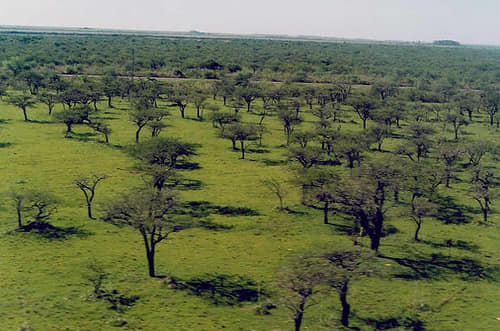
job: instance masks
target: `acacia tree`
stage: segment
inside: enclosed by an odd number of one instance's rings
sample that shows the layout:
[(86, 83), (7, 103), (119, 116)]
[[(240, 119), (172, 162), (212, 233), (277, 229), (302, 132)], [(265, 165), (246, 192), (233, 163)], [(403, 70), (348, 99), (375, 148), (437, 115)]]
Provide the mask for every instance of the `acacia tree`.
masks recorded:
[(142, 142), (130, 148), (129, 153), (142, 162), (136, 167), (147, 175), (152, 177), (152, 185), (158, 190), (162, 190), (167, 180), (174, 177), (175, 173), (175, 169), (180, 161), (184, 161), (191, 156), (196, 154), (197, 145), (189, 143), (183, 142), (175, 138), (165, 137), (155, 137), (145, 142)]
[(313, 115), (318, 118), (318, 122), (316, 123), (317, 127), (322, 128), (328, 128), (332, 125), (332, 121), (336, 121), (335, 115), (334, 108), (326, 106), (323, 106), (318, 108), (311, 111), (312, 115)]
[(179, 203), (175, 192), (169, 189), (160, 190), (150, 187), (144, 187), (124, 194), (115, 200), (110, 202), (105, 208), (105, 212), (104, 221), (119, 226), (129, 226), (137, 230), (143, 239), (148, 265), (149, 277), (156, 277), (155, 266), (155, 257), (157, 245), (161, 242), (167, 240), (171, 234), (194, 226), (195, 224), (191, 219), (175, 217), (174, 213)]
[(397, 95), (398, 91), (398, 87), (394, 82), (386, 80), (379, 80), (375, 81), (371, 88), (371, 92), (372, 94), (380, 97), (383, 102), (387, 97)]
[(346, 132), (338, 136), (338, 144), (337, 151), (343, 158), (347, 160), (347, 165), (350, 169), (354, 168), (355, 161), (359, 167), (363, 158), (363, 153), (367, 151), (369, 147), (372, 142), (371, 137), (366, 135), (362, 133), (358, 133)]
[(414, 236), (414, 240), (418, 242), (420, 241), (419, 235), (419, 231), (420, 231), (423, 223), (423, 219), (426, 217), (433, 216), (436, 212), (436, 205), (431, 202), (427, 200), (416, 199), (412, 201), (412, 206), (410, 214), (410, 217), (416, 225)]
[(382, 159), (367, 164), (361, 169), (360, 169), (349, 178), (342, 181), (335, 185), (335, 191), (332, 195), (334, 200), (332, 204), (335, 209), (349, 215), (353, 216), (370, 238), (370, 248), (375, 251), (378, 251), (383, 233), (384, 222), (387, 209), (386, 203), (388, 199), (387, 195), (394, 182), (399, 181), (399, 170), (393, 166), (394, 162), (388, 159)]
[(325, 273), (324, 271), (326, 263), (317, 258), (313, 258), (309, 256), (299, 256), (292, 261), (289, 266), (283, 269), (279, 278), (276, 282), (276, 286), (283, 291), (283, 296), (281, 296), (281, 301), (286, 308), (290, 311), (294, 324), (294, 331), (300, 331), (302, 324), (305, 311), (312, 306), (319, 302), (312, 300), (313, 295), (319, 293), (319, 286), (323, 281)]
[(301, 175), (300, 185), (302, 186), (303, 194), (303, 204), (312, 208), (321, 210), (323, 213), (323, 224), (329, 224), (329, 213), (335, 209), (336, 196), (335, 197), (339, 176), (331, 171), (326, 169), (312, 169)]
[(220, 127), (222, 136), (224, 135), (225, 127), (229, 124), (238, 122), (240, 120), (240, 116), (237, 114), (231, 112), (225, 111), (215, 111), (211, 113), (210, 114), (210, 119), (215, 127), (218, 125)]
[(177, 106), (181, 115), (181, 118), (185, 118), (185, 110), (188, 104), (189, 100), (189, 96), (187, 90), (179, 87), (178, 89), (174, 90), (174, 91), (169, 97), (169, 99), (172, 103), (171, 107), (172, 106)]
[(89, 219), (95, 219), (92, 215), (92, 203), (95, 196), (95, 191), (97, 186), (99, 182), (107, 178), (107, 175), (102, 175), (92, 174), (88, 176), (81, 176), (74, 180), (74, 184), (83, 192), (86, 202), (87, 206), (87, 211)]
[(372, 118), (373, 116), (373, 112), (376, 107), (376, 103), (371, 99), (367, 97), (362, 96), (355, 98), (353, 97), (349, 104), (354, 110), (358, 116), (362, 121), (363, 125), (363, 129), (366, 129), (366, 124), (367, 120)]
[(38, 95), (38, 100), (43, 103), (47, 105), (48, 109), (48, 114), (51, 115), (54, 107), (57, 103), (59, 100), (58, 96), (55, 94), (48, 92), (43, 92)]
[(115, 96), (119, 96), (121, 91), (121, 85), (119, 79), (119, 78), (112, 76), (114, 75), (106, 74), (107, 75), (103, 76), (101, 81), (102, 91), (107, 98), (108, 100), (108, 108), (115, 108), (112, 104), (112, 98)]
[(105, 123), (99, 122), (92, 122), (90, 125), (91, 128), (95, 130), (95, 131), (104, 135), (106, 145), (107, 144), (109, 144), (109, 136), (112, 132), (112, 131), (109, 125)]
[(467, 125), (468, 123), (462, 115), (455, 113), (448, 113), (445, 119), (445, 121), (453, 126), (454, 133), (454, 137), (455, 141), (458, 141), (458, 133), (461, 127)]
[(19, 108), (23, 111), (24, 119), (24, 121), (29, 121), (27, 114), (27, 108), (30, 108), (36, 105), (36, 101), (32, 96), (28, 95), (13, 95), (8, 97), (6, 101), (7, 103)]
[(18, 228), (22, 228), (23, 224), (23, 213), (26, 209), (25, 200), (26, 202), (26, 193), (25, 191), (17, 190), (14, 189), (7, 193), (7, 197), (13, 204), (16, 210)]
[(289, 149), (289, 159), (292, 160), (297, 161), (304, 169), (308, 169), (317, 164), (322, 160), (323, 152), (319, 147), (315, 146), (291, 146)]
[(457, 163), (459, 161), (462, 154), (462, 148), (454, 144), (441, 144), (438, 148), (438, 159), (443, 162), (444, 166), (444, 170), (446, 178), (445, 181), (446, 187), (449, 188), (451, 179), (452, 179), (454, 170)]
[(313, 108), (313, 100), (315, 99), (316, 93), (316, 89), (313, 87), (306, 87), (308, 88), (304, 88), (301, 94), (302, 98), (303, 97), (304, 101), (308, 106), (309, 104), (309, 109), (312, 110)]
[(499, 92), (492, 89), (490, 90), (484, 91), (481, 96), (481, 103), (485, 111), (489, 116), (490, 120), (490, 125), (493, 126), (494, 122), (495, 115), (498, 113), (500, 106), (500, 94)]
[[(17, 222), (19, 229), (29, 230), (33, 228), (47, 224), (49, 218), (56, 212), (59, 199), (51, 193), (40, 189), (14, 189), (7, 193), (8, 199), (12, 202), (16, 210)], [(23, 224), (24, 218), (28, 218), (27, 224)]]
[(250, 85), (248, 86), (238, 86), (235, 91), (236, 97), (239, 98), (243, 99), (247, 105), (247, 112), (250, 112), (252, 102), (259, 97), (259, 91), (257, 87), (255, 86)]
[(467, 142), (464, 146), (464, 151), (467, 156), (469, 165), (474, 166), (478, 166), (481, 161), (483, 157), (486, 153), (491, 153), (495, 152), (495, 145), (490, 141), (476, 140)]
[(397, 147), (396, 152), (398, 154), (406, 155), (410, 160), (418, 162), (427, 155), (432, 145), (432, 141), (430, 137), (435, 131), (432, 127), (426, 124), (418, 122), (413, 122), (405, 129), (407, 136), (407, 141)]
[(468, 120), (471, 122), (473, 119), (473, 113), (478, 111), (480, 107), (480, 102), (476, 96), (472, 94), (468, 93), (466, 94), (460, 94), (456, 96), (455, 101), (461, 113), (466, 112), (468, 116)]
[(492, 201), (498, 196), (493, 190), (494, 186), (494, 174), (490, 170), (483, 168), (477, 167), (472, 172), (472, 178), (471, 182), (472, 186), (472, 198), (477, 201), (481, 209), (483, 215), (483, 219), (482, 224), (487, 225), (488, 223), (488, 214), (491, 208)]
[(162, 118), (167, 115), (166, 111), (157, 108), (153, 108), (153, 105), (151, 101), (145, 98), (140, 97), (133, 101), (133, 109), (130, 110), (129, 115), (129, 119), (136, 124), (137, 128), (135, 135), (135, 139), (136, 143), (139, 143), (140, 135), (141, 130), (149, 123), (152, 121), (157, 120)]
[(72, 132), (73, 125), (85, 123), (92, 125), (92, 123), (89, 117), (91, 113), (91, 110), (88, 105), (84, 105), (70, 109), (64, 109), (60, 112), (54, 113), (54, 119), (59, 122), (66, 124), (65, 138), (69, 138)]
[(56, 211), (59, 200), (56, 196), (49, 192), (43, 190), (37, 189), (31, 189), (26, 192), (26, 197), (27, 207), (30, 212), (30, 216), (32, 220), (27, 226), (32, 225), (30, 224), (37, 225), (46, 224), (48, 220)]
[(282, 184), (283, 184), (280, 180), (273, 178), (272, 179), (264, 180), (263, 183), (266, 188), (270, 191), (276, 195), (279, 200), (279, 209), (280, 211), (285, 209), (284, 204), (284, 198), (286, 193), (286, 189), (285, 188)]
[(198, 119), (202, 120), (203, 118), (203, 108), (205, 107), (207, 98), (208, 98), (207, 94), (203, 91), (197, 91), (192, 97), (194, 105), (195, 105), (197, 111), (196, 115)]
[(342, 309), (340, 321), (343, 326), (348, 327), (349, 325), (349, 317), (351, 310), (351, 305), (349, 304), (347, 299), (349, 291), (349, 287), (354, 280), (362, 276), (368, 276), (374, 273), (374, 271), (370, 264), (370, 263), (373, 258), (373, 254), (367, 250), (359, 247), (355, 248), (337, 248), (322, 256), (329, 264), (324, 280), (326, 284), (333, 288), (338, 294)]
[(390, 127), (385, 125), (378, 125), (371, 127), (369, 130), (369, 134), (377, 144), (377, 149), (379, 152), (382, 151), (381, 147), (383, 142), (385, 139), (390, 137), (392, 133)]
[(296, 116), (296, 113), (285, 106), (280, 106), (277, 115), (283, 126), (284, 132), (286, 136), (287, 140), (286, 141), (286, 145), (289, 146), (291, 141), (291, 136), (294, 130), (296, 125), (300, 124), (303, 120), (301, 118)]
[(245, 124), (237, 123), (229, 126), (224, 132), (223, 136), (231, 140), (233, 144), (233, 149), (235, 149), (235, 142), (238, 141), (240, 142), (241, 159), (245, 159), (245, 141), (250, 141), (259, 139), (258, 133), (258, 129), (256, 125), (250, 124)]

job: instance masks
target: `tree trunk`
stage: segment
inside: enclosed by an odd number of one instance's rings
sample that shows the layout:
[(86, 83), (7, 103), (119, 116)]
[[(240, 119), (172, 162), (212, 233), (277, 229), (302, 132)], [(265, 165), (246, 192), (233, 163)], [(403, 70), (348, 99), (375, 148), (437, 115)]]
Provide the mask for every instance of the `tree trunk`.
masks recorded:
[(487, 224), (488, 222), (487, 217), (488, 219), (488, 207), (484, 207), (486, 208), (482, 208), (483, 216), (483, 220), (484, 224)]
[(295, 331), (300, 331), (301, 325), (302, 323), (304, 310), (305, 302), (301, 302), (294, 318)]
[(136, 143), (139, 143), (140, 136), (140, 132), (142, 128), (143, 127), (139, 127), (136, 131), (135, 138)]
[(323, 216), (324, 224), (329, 224), (328, 215), (329, 207), (329, 203), (327, 200), (324, 204), (323, 212)]
[(363, 129), (366, 129), (366, 123), (367, 119), (363, 119), (362, 122), (363, 120)]
[(418, 237), (422, 222), (420, 220), (416, 222), (417, 227), (416, 228), (414, 236), (414, 240), (418, 242), (420, 241), (419, 237)]
[(235, 139), (231, 139), (232, 143), (232, 148), (233, 150), (237, 150), (236, 145), (236, 140)]
[(112, 96), (108, 96), (108, 108), (114, 108), (111, 102), (112, 102)]
[(150, 250), (152, 251), (147, 251), (148, 268), (150, 277), (156, 277), (155, 272), (154, 255), (154, 251)]
[(16, 206), (17, 215), (18, 221), (18, 227), (21, 228), (22, 226), (22, 215), (21, 210), (22, 210), (21, 206), (21, 202), (18, 202)]
[(245, 159), (245, 153), (244, 140), (240, 140), (241, 153), (242, 157), (240, 158)]
[(352, 157), (348, 157), (348, 167), (351, 169), (355, 168), (354, 167), (354, 159)]
[(105, 134), (105, 143), (108, 144), (109, 144), (109, 138), (108, 134)]
[(251, 106), (251, 102), (247, 102), (247, 112), (250, 112)]
[(72, 132), (71, 125), (72, 124), (67, 124), (66, 123), (67, 127), (65, 135), (65, 138), (69, 137), (70, 133)]
[(179, 109), (181, 114), (181, 118), (185, 118), (185, 107), (183, 106), (179, 106)]
[(374, 228), (371, 234), (370, 235), (371, 242), (371, 246), (370, 248), (376, 252), (378, 252), (378, 249), (380, 244), (380, 240), (382, 235), (383, 223), (383, 216), (382, 209), (381, 211), (378, 207), (376, 214), (374, 222)]
[(197, 106), (197, 118), (201, 118), (200, 115), (200, 108), (201, 107)]
[(147, 234), (144, 229), (141, 229), (140, 231), (144, 241), (148, 265), (149, 276), (151, 277), (155, 277), (155, 266), (154, 262), (155, 248), (154, 243), (149, 243)]
[(28, 116), (27, 118), (27, 113), (26, 108), (22, 108), (24, 117), (24, 121), (29, 121)]
[(341, 322), (343, 326), (348, 327), (350, 311), (350, 306), (347, 301), (348, 287), (348, 283), (346, 280), (340, 290), (339, 294), (339, 298), (341, 302), (342, 308)]
[(88, 216), (90, 219), (94, 219), (94, 217), (92, 215), (91, 203), (89, 202), (87, 202), (87, 206)]

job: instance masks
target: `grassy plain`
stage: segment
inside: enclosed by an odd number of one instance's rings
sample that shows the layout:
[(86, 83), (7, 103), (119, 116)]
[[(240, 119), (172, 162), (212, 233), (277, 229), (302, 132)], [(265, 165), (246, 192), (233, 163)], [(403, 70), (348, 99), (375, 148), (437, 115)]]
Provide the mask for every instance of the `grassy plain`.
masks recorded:
[[(245, 276), (259, 283), (278, 306), (270, 315), (255, 315), (255, 302), (232, 306), (216, 305), (205, 299), (167, 286), (163, 279), (148, 278), (144, 249), (140, 236), (132, 229), (120, 228), (87, 218), (82, 194), (71, 182), (80, 174), (103, 173), (111, 176), (98, 186), (96, 204), (101, 203), (140, 183), (140, 176), (133, 171), (134, 160), (123, 152), (123, 147), (133, 143), (135, 127), (128, 120), (126, 100), (116, 100), (116, 109), (106, 109), (103, 102), (97, 116), (109, 123), (113, 131), (109, 147), (85, 127), (76, 127), (76, 135), (70, 139), (63, 138), (63, 124), (52, 123), (43, 105), (29, 111), (32, 122), (24, 122), (19, 110), (0, 102), (0, 181), (3, 192), (20, 185), (43, 188), (56, 194), (62, 201), (51, 223), (62, 228), (75, 227), (74, 234), (61, 239), (47, 239), (33, 233), (10, 232), (16, 227), (14, 208), (4, 199), (0, 207), (0, 330), (16, 330), (24, 325), (39, 330), (97, 330), (111, 329), (126, 322), (121, 328), (129, 330), (290, 330), (293, 324), (288, 311), (279, 305), (279, 294), (273, 291), (272, 281), (290, 256), (351, 239), (337, 226), (323, 225), (321, 213), (300, 205), (298, 192), (290, 186), (285, 202), (295, 213), (277, 212), (278, 201), (260, 182), (266, 179), (277, 178), (287, 183), (292, 176), (287, 159), (283, 130), (275, 117), (264, 119), (268, 129), (264, 136), (263, 146), (251, 145), (247, 160), (240, 160), (238, 152), (232, 151), (230, 142), (219, 137), (209, 121), (196, 121), (191, 106), (187, 109), (188, 119), (181, 120), (176, 109), (172, 109), (164, 134), (202, 145), (193, 161), (199, 163), (200, 169), (182, 171), (184, 177), (201, 182), (199, 189), (183, 190), (180, 195), (184, 201), (208, 201), (215, 205), (250, 208), (259, 215), (253, 216), (211, 214), (210, 221), (231, 227), (217, 231), (199, 228), (174, 234), (168, 242), (160, 244), (157, 259), (157, 273), (188, 279), (207, 273)], [(352, 325), (364, 330), (383, 329), (414, 329), (420, 320), (425, 330), (492, 330), (500, 327), (498, 270), (499, 215), (497, 206), (491, 215), (491, 226), (486, 227), (475, 224), (481, 215), (474, 201), (466, 195), (467, 175), (465, 171), (460, 176), (464, 181), (452, 184), (452, 189), (442, 189), (441, 194), (453, 198), (453, 203), (469, 222), (465, 224), (446, 224), (436, 219), (426, 219), (421, 234), (423, 243), (412, 242), (414, 224), (406, 217), (400, 216), (405, 204), (390, 209), (388, 223), (399, 230), (383, 239), (377, 264), (386, 271), (385, 276), (359, 280), (353, 284), (350, 299), (353, 309)], [(86, 279), (87, 265), (92, 258), (100, 262), (110, 274), (103, 287), (140, 297), (136, 304), (120, 312), (110, 309), (107, 301), (87, 299), (91, 286)], [(337, 329), (340, 309), (336, 294), (318, 296), (318, 304), (305, 312), (304, 328), (310, 330)], [(467, 134), (492, 139), (498, 138), (498, 130), (476, 122), (466, 128)], [(258, 116), (244, 113), (243, 121), (258, 122)], [(338, 216), (332, 216), (332, 223), (344, 225), (349, 223)], [(491, 166), (499, 163), (489, 156), (484, 162)], [(306, 113), (304, 127), (311, 125), (312, 117)], [(358, 130), (362, 125), (351, 123), (343, 126)], [(383, 147), (390, 150), (396, 141), (385, 142)], [(146, 129), (141, 138), (149, 139)]]

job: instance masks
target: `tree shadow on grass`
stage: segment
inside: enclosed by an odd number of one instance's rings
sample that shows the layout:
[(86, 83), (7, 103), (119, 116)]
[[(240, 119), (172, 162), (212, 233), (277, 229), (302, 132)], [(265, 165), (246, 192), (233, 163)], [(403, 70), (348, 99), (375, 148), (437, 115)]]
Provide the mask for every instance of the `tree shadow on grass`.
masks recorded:
[(209, 230), (214, 231), (229, 230), (233, 228), (233, 226), (231, 225), (226, 225), (213, 222), (210, 220), (202, 220), (198, 222), (199, 227)]
[(222, 206), (216, 205), (210, 202), (206, 201), (190, 201), (185, 203), (179, 213), (184, 215), (188, 215), (199, 218), (202, 217), (206, 217), (212, 214), (215, 214), (229, 216), (257, 216), (260, 214), (258, 212), (252, 209), (244, 207)]
[(436, 253), (426, 256), (422, 254), (415, 254), (415, 256), (406, 258), (392, 257), (381, 255), (379, 257), (393, 261), (406, 268), (410, 269), (410, 272), (401, 273), (394, 276), (400, 278), (411, 280), (428, 279), (439, 279), (454, 274), (459, 274), (463, 280), (469, 280), (492, 279), (494, 274), (498, 273), (498, 266), (485, 266), (479, 261), (468, 258), (446, 256), (440, 253)]
[(16, 232), (28, 232), (37, 236), (44, 239), (55, 240), (65, 240), (71, 237), (85, 238), (95, 233), (85, 230), (80, 227), (57, 227), (49, 223), (45, 222), (32, 222), (17, 229), (16, 228)]
[(185, 280), (173, 277), (164, 283), (172, 288), (187, 291), (191, 294), (203, 298), (215, 305), (227, 305), (231, 306), (240, 304), (244, 302), (257, 302), (259, 298), (268, 297), (267, 293), (263, 292), (256, 282), (249, 278), (243, 276), (222, 274), (207, 274)]
[(392, 317), (388, 318), (382, 318), (378, 319), (368, 318), (360, 318), (363, 322), (375, 328), (373, 330), (389, 330), (393, 329), (404, 330), (423, 331), (425, 330), (424, 326), (424, 322), (420, 321), (420, 320), (407, 317)]
[(304, 216), (305, 215), (309, 215), (309, 213), (308, 212), (295, 209), (290, 208), (290, 207), (287, 206), (280, 210), (278, 207), (278, 211), (286, 212), (286, 213), (294, 215), (300, 215)]
[(479, 248), (479, 246), (473, 243), (466, 241), (449, 239), (447, 240), (443, 240), (442, 242), (422, 241), (423, 243), (428, 244), (433, 247), (436, 248), (455, 248), (469, 251), (473, 252), (477, 252)]
[(90, 139), (96, 136), (96, 134), (94, 133), (74, 133), (74, 132), (67, 138), (77, 140), (82, 142), (86, 142), (94, 140), (92, 139)]
[(127, 309), (134, 305), (135, 305), (136, 301), (140, 299), (140, 297), (136, 295), (131, 296), (127, 296), (118, 292), (117, 290), (113, 289), (108, 291), (104, 290), (99, 290), (96, 295), (96, 299), (106, 300), (110, 304), (109, 309), (114, 310), (120, 313), (124, 313)]
[(179, 178), (170, 183), (166, 184), (166, 186), (174, 188), (178, 190), (184, 190), (182, 191), (193, 190), (197, 190), (201, 189), (203, 183), (199, 180), (183, 178)]
[(53, 121), (39, 120), (29, 120), (30, 123), (43, 124), (56, 124), (58, 123)]
[(440, 196), (433, 201), (438, 205), (438, 209), (436, 214), (436, 218), (446, 224), (466, 224), (471, 222), (472, 218), (464, 213), (477, 213), (477, 210), (473, 208), (457, 204), (452, 197), (446, 197)]
[(118, 120), (121, 118), (114, 116), (95, 116), (96, 119), (103, 120)]
[(267, 166), (279, 166), (288, 164), (289, 161), (287, 160), (279, 160), (263, 159), (261, 162), (265, 164)]
[(245, 149), (246, 152), (250, 153), (265, 154), (270, 153), (269, 149), (259, 148), (250, 147)]
[(198, 164), (200, 163), (192, 162), (180, 162), (182, 163), (178, 163), (175, 167), (175, 169), (186, 170), (197, 170), (203, 168)]
[(0, 142), (0, 148), (6, 148), (12, 146), (13, 144), (9, 142)]

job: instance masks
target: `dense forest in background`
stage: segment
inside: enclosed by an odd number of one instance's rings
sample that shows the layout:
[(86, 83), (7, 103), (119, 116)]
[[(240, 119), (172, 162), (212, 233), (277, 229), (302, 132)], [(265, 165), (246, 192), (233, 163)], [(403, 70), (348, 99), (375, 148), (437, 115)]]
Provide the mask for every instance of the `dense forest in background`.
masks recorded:
[(149, 76), (204, 78), (213, 79), (240, 72), (250, 73), (255, 80), (298, 82), (331, 82), (338, 79), (357, 84), (368, 84), (379, 78), (385, 78), (406, 86), (435, 89), (442, 87), (477, 89), (486, 85), (499, 84), (499, 71), (498, 50), (493, 48), (420, 46), (403, 44), (359, 44), (347, 42), (323, 42), (234, 39), (159, 38), (131, 36), (89, 36), (11, 35), (0, 35), (0, 62), (12, 68), (19, 67), (36, 71), (54, 71), (71, 74), (105, 74), (130, 75), (133, 69), (138, 76)]

